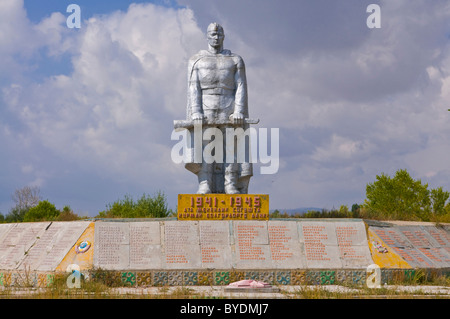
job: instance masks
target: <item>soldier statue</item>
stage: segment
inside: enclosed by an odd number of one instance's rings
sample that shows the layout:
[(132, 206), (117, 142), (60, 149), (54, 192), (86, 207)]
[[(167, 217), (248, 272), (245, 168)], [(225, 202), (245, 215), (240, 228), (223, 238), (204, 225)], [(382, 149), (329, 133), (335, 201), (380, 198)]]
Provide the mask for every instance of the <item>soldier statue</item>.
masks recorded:
[[(243, 58), (222, 47), (225, 37), (223, 27), (216, 23), (211, 23), (207, 29), (208, 50), (202, 50), (190, 58), (188, 65), (187, 121), (195, 123), (207, 123), (209, 127), (218, 127), (223, 133), (223, 144), (224, 154), (227, 147), (225, 140), (225, 129), (231, 127), (240, 127), (244, 129), (248, 128), (248, 102), (246, 74)], [(208, 163), (204, 160), (200, 163), (190, 160), (185, 163), (185, 167), (198, 176), (199, 187), (197, 193), (202, 194), (216, 193), (237, 194), (247, 194), (249, 181), (252, 174), (252, 165), (250, 161), (240, 162), (235, 161), (228, 163), (225, 161)], [(203, 140), (202, 149), (208, 143)], [(245, 148), (247, 153), (249, 145)], [(204, 131), (206, 126), (202, 126)]]

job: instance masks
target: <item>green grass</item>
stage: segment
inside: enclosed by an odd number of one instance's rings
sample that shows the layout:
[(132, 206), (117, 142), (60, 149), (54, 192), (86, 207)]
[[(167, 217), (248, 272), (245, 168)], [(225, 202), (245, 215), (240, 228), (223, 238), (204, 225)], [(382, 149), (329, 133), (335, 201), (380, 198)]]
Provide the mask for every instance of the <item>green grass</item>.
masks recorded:
[[(21, 281), (22, 286), (0, 286), (0, 299), (114, 299), (118, 298), (125, 299), (213, 299), (229, 298), (230, 295), (218, 287), (207, 286), (201, 289), (191, 286), (167, 286), (143, 288), (136, 288), (122, 285), (110, 275), (110, 272), (97, 270), (100, 276), (87, 280), (81, 279), (80, 288), (67, 288), (67, 282), (68, 274), (61, 274), (56, 276), (47, 288), (35, 288), (26, 280)], [(348, 299), (381, 298), (385, 299), (408, 298), (450, 298), (450, 295), (443, 296), (426, 292), (428, 286), (450, 287), (450, 277), (436, 273), (429, 273), (418, 270), (405, 277), (397, 278), (390, 282), (388, 286), (384, 285), (380, 288), (371, 289), (362, 284), (358, 285), (341, 283), (333, 286), (321, 285), (311, 285), (289, 286), (279, 285), (281, 296), (285, 298), (300, 299)], [(406, 288), (417, 287), (412, 291), (407, 291), (395, 288), (399, 286)]]

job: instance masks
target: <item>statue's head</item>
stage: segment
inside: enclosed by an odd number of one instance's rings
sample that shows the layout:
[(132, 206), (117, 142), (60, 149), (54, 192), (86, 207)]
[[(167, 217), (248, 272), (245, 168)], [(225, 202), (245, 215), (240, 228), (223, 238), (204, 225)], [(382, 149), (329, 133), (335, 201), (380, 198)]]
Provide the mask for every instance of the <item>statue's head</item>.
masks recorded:
[(224, 38), (225, 38), (224, 31), (222, 27), (222, 26), (215, 22), (213, 22), (208, 26), (207, 31), (207, 39), (210, 46), (217, 49), (217, 48), (221, 48), (223, 46)]

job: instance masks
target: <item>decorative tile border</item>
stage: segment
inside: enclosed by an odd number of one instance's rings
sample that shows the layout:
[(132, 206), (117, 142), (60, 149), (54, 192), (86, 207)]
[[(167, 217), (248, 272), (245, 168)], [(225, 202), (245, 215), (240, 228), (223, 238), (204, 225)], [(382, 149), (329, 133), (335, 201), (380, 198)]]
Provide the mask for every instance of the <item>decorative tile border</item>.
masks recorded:
[(154, 273), (153, 271), (152, 282), (154, 286), (167, 286), (168, 284), (168, 272), (166, 271), (155, 271)]
[(222, 271), (220, 272), (215, 272), (214, 277), (214, 284), (217, 285), (228, 285), (230, 282), (230, 272), (226, 271)]
[(181, 271), (169, 271), (167, 272), (168, 284), (170, 286), (182, 286), (184, 285), (183, 278), (183, 272)]
[(335, 280), (336, 276), (335, 275), (335, 271), (334, 271), (328, 270), (330, 271), (321, 271), (320, 274), (320, 281), (321, 285), (331, 285), (335, 284)]
[(289, 271), (277, 271), (276, 274), (276, 280), (275, 284), (284, 285), (290, 285), (291, 281), (291, 272)]
[(212, 272), (204, 271), (199, 271), (198, 274), (197, 283), (198, 285), (209, 286), (213, 284), (213, 274)]
[(46, 288), (51, 286), (55, 280), (55, 274), (51, 273), (40, 273), (38, 274), (37, 275), (37, 287), (41, 287)]
[[(140, 287), (163, 286), (210, 286), (214, 285), (225, 286), (233, 282), (248, 279), (252, 279), (265, 282), (274, 285), (333, 285), (338, 284), (359, 285), (365, 285), (367, 276), (365, 270), (320, 269), (316, 270), (289, 269), (277, 270), (234, 270), (176, 270), (168, 271), (164, 270), (158, 271), (114, 271), (94, 270), (83, 272), (85, 279), (100, 282), (111, 287)], [(52, 273), (44, 272), (40, 273), (36, 272), (30, 273), (8, 271), (0, 271), (0, 287), (50, 287), (57, 278), (67, 278), (68, 274), (62, 272)], [(432, 276), (443, 275), (450, 277), (450, 270), (436, 271), (413, 269), (385, 269), (381, 268), (381, 284), (389, 284), (419, 280), (424, 277), (428, 279)]]
[(110, 271), (98, 270), (95, 270), (91, 271), (91, 276), (90, 276), (94, 282), (100, 282), (108, 286), (113, 287), (118, 287), (123, 285), (122, 278), (122, 272)]
[(347, 285), (352, 283), (352, 275), (351, 271), (347, 270), (336, 270), (335, 274), (336, 282), (338, 283), (342, 283), (347, 284)]
[(148, 287), (152, 286), (152, 273), (150, 272), (137, 272), (136, 275), (136, 285), (139, 287)]
[(194, 271), (187, 271), (183, 272), (183, 285), (188, 286), (194, 286), (198, 285), (198, 272)]
[(134, 287), (136, 284), (136, 274), (133, 272), (122, 272), (121, 275), (121, 282), (123, 286), (129, 286)]
[(235, 282), (243, 280), (247, 278), (247, 275), (245, 271), (234, 271), (230, 272), (230, 282)]
[(11, 284), (11, 273), (7, 272), (0, 272), (0, 286), (5, 287), (9, 287)]
[(292, 271), (291, 272), (291, 285), (305, 285), (307, 281), (306, 271), (304, 270), (294, 270)]
[(352, 271), (352, 283), (356, 285), (364, 285), (366, 281), (366, 271), (364, 270), (356, 270)]

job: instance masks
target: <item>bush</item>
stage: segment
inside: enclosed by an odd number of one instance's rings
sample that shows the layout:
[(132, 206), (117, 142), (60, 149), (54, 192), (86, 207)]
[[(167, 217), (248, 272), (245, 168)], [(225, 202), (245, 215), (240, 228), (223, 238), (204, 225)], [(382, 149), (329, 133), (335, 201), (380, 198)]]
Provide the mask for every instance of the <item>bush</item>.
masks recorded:
[(291, 217), (287, 212), (281, 213), (277, 208), (276, 210), (269, 214), (269, 218), (287, 218)]
[(74, 213), (70, 206), (65, 206), (58, 217), (58, 221), (72, 221), (82, 219), (78, 215)]
[(120, 199), (111, 204), (107, 205), (107, 210), (99, 213), (96, 217), (105, 218), (160, 218), (169, 216), (172, 212), (172, 211), (168, 209), (166, 197), (162, 192), (157, 192), (154, 197), (144, 194), (136, 201), (129, 195), (125, 195), (124, 199)]
[(17, 207), (12, 208), (8, 214), (4, 217), (4, 222), (7, 223), (13, 223), (20, 222), (24, 221), (24, 217), (29, 210), (31, 208), (20, 208), (16, 206)]
[(309, 211), (302, 216), (304, 218), (355, 218), (359, 217), (359, 215), (350, 211), (346, 205), (341, 205), (339, 209), (339, 210), (334, 209), (330, 210), (322, 209), (322, 211), (313, 210)]
[(36, 206), (29, 209), (26, 213), (23, 220), (25, 222), (51, 221), (55, 220), (60, 216), (60, 211), (56, 209), (55, 205), (46, 200), (39, 202)]

